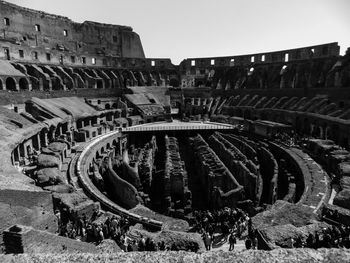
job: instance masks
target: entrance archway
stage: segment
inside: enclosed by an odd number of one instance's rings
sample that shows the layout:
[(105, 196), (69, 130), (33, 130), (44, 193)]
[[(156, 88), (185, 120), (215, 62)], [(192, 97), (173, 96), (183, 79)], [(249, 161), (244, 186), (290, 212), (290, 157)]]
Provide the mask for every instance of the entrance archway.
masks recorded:
[(21, 78), (19, 81), (19, 86), (20, 90), (28, 90), (29, 88), (29, 84), (27, 79), (25, 78)]
[(16, 87), (16, 82), (12, 77), (8, 77), (6, 80), (6, 90), (16, 91), (17, 90)]

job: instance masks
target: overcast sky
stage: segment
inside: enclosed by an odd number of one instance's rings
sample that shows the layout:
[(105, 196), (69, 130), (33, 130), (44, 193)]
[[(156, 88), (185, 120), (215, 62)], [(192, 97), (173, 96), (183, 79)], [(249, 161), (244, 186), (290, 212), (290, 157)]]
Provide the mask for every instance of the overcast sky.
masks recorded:
[(331, 42), (339, 42), (342, 55), (350, 44), (350, 0), (215, 0), (82, 0), (9, 0), (7, 1), (23, 6), (55, 14), (66, 16), (77, 22), (88, 20), (99, 22), (131, 26), (140, 35), (146, 57), (153, 58), (170, 58), (176, 64), (189, 57), (204, 57), (237, 55), (280, 50), (300, 47)]

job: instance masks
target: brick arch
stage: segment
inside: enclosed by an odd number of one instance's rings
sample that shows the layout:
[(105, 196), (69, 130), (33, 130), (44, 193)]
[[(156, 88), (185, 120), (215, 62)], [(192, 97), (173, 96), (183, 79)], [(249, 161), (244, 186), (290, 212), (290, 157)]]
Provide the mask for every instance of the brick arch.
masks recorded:
[(27, 78), (20, 78), (19, 81), (19, 89), (22, 90), (29, 90), (29, 82)]
[(100, 152), (101, 156), (104, 152), (105, 150), (105, 147), (101, 147)]
[(15, 78), (11, 77), (7, 77), (6, 80), (6, 90), (16, 91), (17, 89), (17, 82)]

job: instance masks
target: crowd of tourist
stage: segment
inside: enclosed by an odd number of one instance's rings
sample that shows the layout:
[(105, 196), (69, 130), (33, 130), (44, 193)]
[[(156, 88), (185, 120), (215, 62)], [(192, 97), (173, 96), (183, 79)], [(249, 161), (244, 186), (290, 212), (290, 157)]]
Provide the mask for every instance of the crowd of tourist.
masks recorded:
[(301, 142), (302, 144), (304, 138), (293, 132), (291, 133), (279, 132), (275, 134), (274, 134), (272, 138), (273, 140), (277, 142), (291, 147), (301, 145)]
[(101, 220), (99, 219), (101, 215), (97, 212), (89, 219), (84, 215), (77, 218), (73, 218), (69, 217), (67, 212), (64, 207), (61, 212), (56, 210), (56, 217), (58, 218), (59, 228), (59, 235), (67, 237), (85, 242), (91, 242), (97, 244), (108, 238), (113, 238), (118, 244), (122, 237), (129, 231), (130, 224), (127, 218), (114, 215), (113, 216), (101, 217), (105, 219)]
[(223, 239), (225, 242), (228, 239), (230, 247), (229, 250), (233, 250), (238, 239), (245, 239), (245, 245), (247, 249), (255, 249), (257, 246), (257, 241), (256, 234), (252, 226), (251, 218), (242, 210), (238, 208), (230, 208), (226, 207), (222, 209), (210, 211), (209, 210), (203, 211), (194, 211), (194, 225), (193, 229), (197, 232), (201, 233), (206, 250), (211, 250), (213, 244)]
[[(120, 217), (115, 215), (104, 217), (100, 214), (96, 213), (89, 219), (84, 215), (76, 219), (71, 219), (68, 215), (67, 211), (65, 208), (60, 211), (56, 210), (55, 214), (58, 220), (59, 227), (58, 234), (62, 236), (84, 242), (89, 242), (98, 245), (105, 239), (113, 239), (124, 252), (139, 251), (146, 251), (179, 250), (177, 246), (174, 244), (170, 246), (163, 241), (156, 242), (154, 239), (142, 235), (136, 237), (131, 235), (129, 231), (130, 227), (129, 220), (125, 217)], [(189, 248), (190, 251), (196, 252), (199, 248), (195, 245)]]
[(291, 238), (289, 247), (298, 248), (302, 248), (302, 247), (318, 249), (319, 248), (350, 248), (350, 227), (342, 225), (337, 226), (333, 225), (329, 227), (322, 229), (322, 231), (315, 232), (314, 234), (310, 233), (304, 241), (301, 237), (295, 239), (295, 240)]

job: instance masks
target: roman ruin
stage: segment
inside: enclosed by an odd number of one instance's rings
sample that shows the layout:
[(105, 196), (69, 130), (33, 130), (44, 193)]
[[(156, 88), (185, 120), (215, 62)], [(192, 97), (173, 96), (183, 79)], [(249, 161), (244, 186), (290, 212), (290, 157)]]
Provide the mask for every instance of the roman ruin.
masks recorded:
[(197, 261), (219, 261), (241, 259), (248, 262), (296, 261), (300, 256), (305, 262), (319, 259), (346, 262), (350, 256), (350, 49), (341, 57), (338, 42), (264, 53), (220, 57), (188, 58), (176, 66), (167, 58), (146, 58), (140, 37), (131, 27), (91, 22), (76, 23), (68, 18), (22, 7), (0, 0), (0, 157), (0, 262), (9, 262), (61, 260), (106, 262), (103, 259), (139, 262), (190, 260)]

